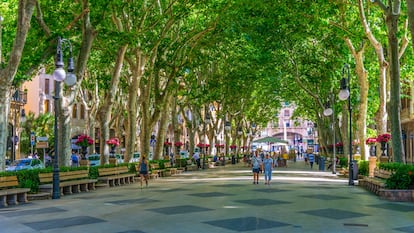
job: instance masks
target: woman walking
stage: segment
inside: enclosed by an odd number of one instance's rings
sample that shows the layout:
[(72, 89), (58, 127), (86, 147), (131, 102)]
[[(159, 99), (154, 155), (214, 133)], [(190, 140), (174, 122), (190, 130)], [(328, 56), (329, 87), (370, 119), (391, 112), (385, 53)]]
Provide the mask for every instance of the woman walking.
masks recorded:
[(143, 186), (143, 181), (145, 178), (146, 187), (148, 187), (148, 162), (145, 157), (146, 156), (142, 156), (139, 166), (139, 171), (141, 186), (141, 190)]
[(273, 159), (270, 157), (268, 153), (266, 153), (265, 159), (263, 161), (264, 171), (265, 181), (265, 185), (270, 185), (270, 182), (272, 178), (273, 163)]

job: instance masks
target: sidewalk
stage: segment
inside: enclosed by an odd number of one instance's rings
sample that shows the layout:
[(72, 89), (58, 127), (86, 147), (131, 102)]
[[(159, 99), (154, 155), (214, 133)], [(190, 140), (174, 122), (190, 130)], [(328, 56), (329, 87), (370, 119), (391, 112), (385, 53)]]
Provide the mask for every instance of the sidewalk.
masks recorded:
[(91, 192), (65, 196), (58, 200), (48, 200), (34, 201), (29, 204), (0, 209), (1, 232), (9, 233), (54, 232), (72, 232), (151, 233), (168, 232), (191, 233), (218, 232), (222, 233), (239, 232), (316, 232), (414, 232), (414, 203), (395, 203), (382, 200), (357, 186), (348, 186), (348, 179), (340, 179), (330, 171), (322, 172), (305, 166), (302, 160), (295, 164), (289, 163), (287, 168), (275, 168), (272, 185), (264, 185), (262, 174), (260, 184), (253, 186), (251, 171), (241, 163), (217, 168), (184, 173), (170, 177), (151, 180), (148, 188), (139, 189), (139, 183), (112, 188), (103, 188)]

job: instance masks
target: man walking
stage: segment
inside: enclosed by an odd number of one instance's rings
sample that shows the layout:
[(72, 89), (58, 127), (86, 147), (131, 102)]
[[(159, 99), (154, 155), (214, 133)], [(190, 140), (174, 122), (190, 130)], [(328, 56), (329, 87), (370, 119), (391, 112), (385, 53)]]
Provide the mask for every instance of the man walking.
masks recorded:
[(253, 156), (252, 155), (251, 163), (253, 174), (253, 184), (258, 184), (259, 178), (259, 173), (263, 165), (262, 162), (261, 158), (258, 156), (258, 152), (257, 150)]

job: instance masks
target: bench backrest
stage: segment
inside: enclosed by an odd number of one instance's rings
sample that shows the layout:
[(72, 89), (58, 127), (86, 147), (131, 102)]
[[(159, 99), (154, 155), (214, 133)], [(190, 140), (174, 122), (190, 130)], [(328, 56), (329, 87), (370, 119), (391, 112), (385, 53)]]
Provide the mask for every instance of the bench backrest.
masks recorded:
[(117, 175), (130, 172), (129, 171), (127, 166), (122, 166), (118, 167), (102, 168), (98, 168), (98, 172), (99, 176), (106, 176)]
[[(75, 171), (71, 171), (63, 172), (59, 172), (59, 180), (62, 181), (74, 180), (79, 179), (83, 179), (88, 178), (89, 174), (88, 170), (79, 170)], [(53, 180), (53, 172), (49, 172), (51, 173), (39, 173), (39, 177), (40, 183), (51, 183)]]
[(379, 178), (386, 179), (390, 178), (391, 174), (393, 173), (389, 171), (376, 168), (374, 170), (374, 176)]
[(171, 168), (171, 163), (170, 163), (166, 162), (168, 163), (164, 163), (164, 168)]
[(11, 187), (17, 187), (19, 185), (18, 182), (17, 176), (3, 176), (5, 177), (0, 177), (0, 189), (3, 189)]
[(151, 170), (155, 170), (160, 169), (159, 164), (157, 163), (151, 163), (150, 166)]

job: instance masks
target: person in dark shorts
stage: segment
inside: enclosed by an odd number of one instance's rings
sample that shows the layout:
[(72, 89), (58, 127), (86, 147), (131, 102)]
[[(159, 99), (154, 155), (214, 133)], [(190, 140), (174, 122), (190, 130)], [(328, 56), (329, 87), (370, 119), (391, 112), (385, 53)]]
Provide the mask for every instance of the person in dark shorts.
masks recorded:
[(262, 166), (263, 164), (261, 159), (259, 155), (258, 157), (258, 151), (256, 151), (256, 153), (252, 156), (251, 161), (252, 170), (253, 174), (253, 184), (258, 184), (259, 178), (259, 174), (262, 168)]
[(146, 156), (142, 156), (139, 166), (139, 171), (141, 186), (141, 190), (143, 186), (143, 180), (145, 180), (146, 186), (147, 188), (148, 186), (148, 173), (149, 171), (148, 166), (148, 162), (145, 157)]

